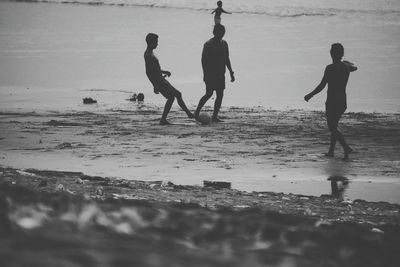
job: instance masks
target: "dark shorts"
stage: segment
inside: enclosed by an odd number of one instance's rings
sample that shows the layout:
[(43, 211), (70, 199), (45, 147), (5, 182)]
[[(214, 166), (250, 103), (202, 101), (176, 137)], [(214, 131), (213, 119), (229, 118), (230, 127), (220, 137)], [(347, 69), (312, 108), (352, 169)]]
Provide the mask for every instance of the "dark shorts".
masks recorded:
[(337, 123), (346, 110), (347, 106), (343, 104), (337, 105), (332, 105), (326, 104), (326, 116), (328, 121), (328, 125), (331, 122), (335, 122)]
[(225, 77), (224, 76), (214, 79), (205, 81), (206, 86), (206, 90), (216, 91), (220, 90), (224, 90), (225, 88)]

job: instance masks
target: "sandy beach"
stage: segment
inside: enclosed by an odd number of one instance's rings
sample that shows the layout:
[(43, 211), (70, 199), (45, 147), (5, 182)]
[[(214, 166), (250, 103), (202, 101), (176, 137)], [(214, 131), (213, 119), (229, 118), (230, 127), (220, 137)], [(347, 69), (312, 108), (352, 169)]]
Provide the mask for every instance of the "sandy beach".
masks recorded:
[[(329, 136), (323, 112), (295, 110), (285, 111), (267, 110), (260, 108), (223, 108), (221, 116), (226, 122), (203, 126), (185, 117), (182, 111), (174, 109), (170, 115), (171, 122), (175, 124), (170, 127), (158, 126), (161, 108), (130, 103), (130, 108), (125, 110), (111, 110), (99, 112), (43, 113), (0, 113), (0, 141), (2, 165), (20, 169), (29, 168), (46, 170), (77, 171), (90, 175), (148, 181), (155, 180), (166, 180), (177, 184), (200, 185), (205, 180), (227, 181), (232, 183), (233, 188), (250, 191), (269, 191), (319, 196), (331, 192), (329, 177), (338, 176), (349, 178), (349, 184), (344, 192), (344, 198), (400, 203), (399, 195), (400, 183), (399, 145), (400, 141), (399, 114), (386, 114), (346, 113), (340, 127), (355, 151), (347, 162), (342, 160), (342, 152), (339, 146), (334, 159), (324, 157), (329, 145)], [(206, 108), (204, 112), (211, 112)]]
[[(220, 115), (223, 122), (203, 125), (189, 118), (174, 104), (168, 118), (173, 125), (159, 126), (165, 98), (153, 93), (153, 88), (145, 74), (143, 53), (146, 48), (145, 37), (150, 31), (160, 35), (156, 52), (163, 69), (173, 72), (168, 80), (181, 91), (190, 110), (194, 111), (204, 89), (200, 58), (203, 44), (212, 37), (214, 0), (43, 0), (15, 1), (0, 0), (0, 267), (96, 266), (105, 267), (137, 266), (154, 267), (222, 267), (257, 266), (295, 267), (400, 266), (400, 89), (400, 6), (398, 0), (340, 0), (330, 1), (308, 0), (238, 0), (224, 1), (232, 15), (224, 14), (223, 21), (236, 81), (227, 85)], [(303, 96), (317, 85), (327, 64), (331, 63), (329, 48), (336, 41), (345, 46), (345, 59), (355, 63), (359, 69), (351, 75), (346, 91), (348, 108), (338, 126), (354, 151), (346, 161), (338, 144), (333, 158), (326, 157), (330, 139), (324, 112), (325, 91), (306, 103)], [(132, 94), (141, 92), (146, 96), (143, 103), (128, 101)], [(213, 97), (203, 109), (204, 113), (212, 114)], [(98, 103), (88, 105), (81, 102), (84, 97), (94, 98)]]

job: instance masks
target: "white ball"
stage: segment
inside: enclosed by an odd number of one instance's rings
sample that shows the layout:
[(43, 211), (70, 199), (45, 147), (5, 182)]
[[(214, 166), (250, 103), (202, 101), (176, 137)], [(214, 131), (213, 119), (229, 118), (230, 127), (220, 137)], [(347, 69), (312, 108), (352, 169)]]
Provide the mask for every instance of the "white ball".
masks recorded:
[(209, 114), (205, 113), (201, 113), (198, 118), (198, 120), (201, 124), (206, 125), (210, 124), (211, 120), (211, 116), (210, 118)]

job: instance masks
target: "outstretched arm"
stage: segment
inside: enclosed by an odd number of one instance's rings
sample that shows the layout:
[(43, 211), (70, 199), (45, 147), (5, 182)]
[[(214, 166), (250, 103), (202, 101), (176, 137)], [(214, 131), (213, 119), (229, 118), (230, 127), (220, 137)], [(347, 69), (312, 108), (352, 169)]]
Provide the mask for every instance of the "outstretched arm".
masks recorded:
[(320, 83), (311, 93), (307, 94), (304, 98), (307, 102), (315, 95), (322, 91), (325, 87), (327, 83), (327, 69), (325, 69), (324, 75)]
[(233, 14), (230, 12), (228, 12), (223, 9), (222, 8), (222, 12), (228, 14)]
[(216, 11), (216, 9), (214, 9), (211, 14), (214, 14)]
[(358, 69), (356, 65), (355, 65), (351, 62), (344, 60), (343, 62), (349, 71), (349, 72), (353, 72), (357, 70)]

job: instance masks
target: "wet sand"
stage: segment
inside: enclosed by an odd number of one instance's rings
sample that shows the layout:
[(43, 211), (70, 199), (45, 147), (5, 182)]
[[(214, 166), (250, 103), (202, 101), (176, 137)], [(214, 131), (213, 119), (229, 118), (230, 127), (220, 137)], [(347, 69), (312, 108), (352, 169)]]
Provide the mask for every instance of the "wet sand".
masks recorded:
[(359, 199), (400, 203), (400, 160), (400, 114), (360, 113), (346, 113), (342, 119), (341, 130), (355, 151), (347, 162), (341, 160), (342, 152), (339, 146), (334, 160), (322, 156), (328, 149), (329, 137), (323, 112), (297, 110), (281, 111), (258, 108), (224, 108), (221, 113), (224, 123), (202, 126), (184, 117), (184, 112), (173, 110), (170, 115), (170, 121), (175, 124), (167, 127), (157, 125), (162, 109), (152, 106), (138, 106), (132, 103), (128, 109), (85, 112), (50, 112), (10, 113), (4, 112), (0, 114), (0, 157), (2, 167), (31, 168), (44, 170), (77, 171), (90, 175), (148, 181), (163, 180), (185, 185), (199, 185), (205, 180), (229, 181), (233, 188), (250, 191), (269, 191), (319, 196), (332, 193), (331, 183), (327, 178), (334, 176), (347, 178), (349, 182), (343, 189), (343, 198), (348, 199)]
[[(0, 236), (0, 266), (151, 266), (291, 266), (295, 267), (368, 266), (397, 266), (399, 262), (400, 222), (400, 205), (386, 202), (369, 202), (355, 198), (382, 200), (398, 203), (399, 168), (400, 114), (383, 114), (349, 113), (344, 116), (341, 129), (355, 150), (349, 161), (342, 161), (340, 150), (333, 160), (323, 156), (329, 141), (323, 113), (298, 110), (280, 111), (257, 108), (226, 108), (220, 113), (225, 122), (203, 126), (184, 117), (182, 111), (172, 110), (170, 118), (173, 126), (158, 126), (161, 109), (151, 106), (138, 106), (132, 103), (131, 109), (126, 109), (85, 112), (4, 112), (0, 114)], [(204, 180), (231, 182), (233, 189), (219, 189), (201, 186)]]

